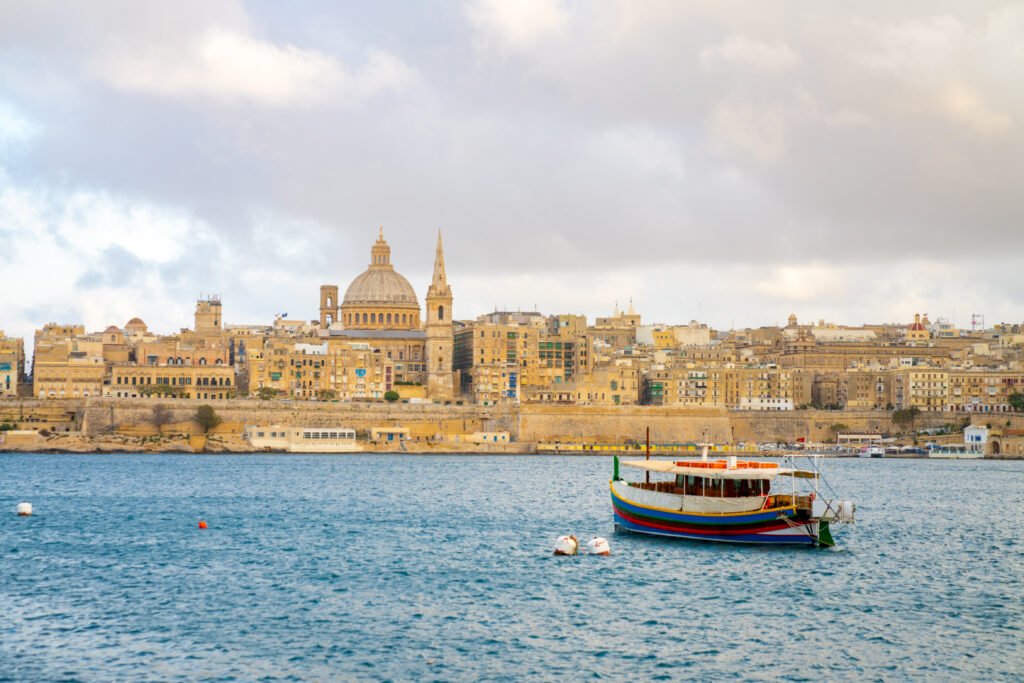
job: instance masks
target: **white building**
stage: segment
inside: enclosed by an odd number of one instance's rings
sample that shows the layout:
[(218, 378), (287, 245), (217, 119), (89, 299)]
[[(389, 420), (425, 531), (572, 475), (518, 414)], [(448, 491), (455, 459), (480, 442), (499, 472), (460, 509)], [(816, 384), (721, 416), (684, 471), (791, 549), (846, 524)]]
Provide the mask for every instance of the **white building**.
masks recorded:
[(988, 427), (973, 425), (964, 428), (964, 440), (967, 452), (982, 453), (985, 452), (989, 431)]
[(762, 411), (790, 411), (794, 410), (794, 405), (791, 398), (774, 398), (752, 397), (741, 397), (738, 408), (741, 410)]

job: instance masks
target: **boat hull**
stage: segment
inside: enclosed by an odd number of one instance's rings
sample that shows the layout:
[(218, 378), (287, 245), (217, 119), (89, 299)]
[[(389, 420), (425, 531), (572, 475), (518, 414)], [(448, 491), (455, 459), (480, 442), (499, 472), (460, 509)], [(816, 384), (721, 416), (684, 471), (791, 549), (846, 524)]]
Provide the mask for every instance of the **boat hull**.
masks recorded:
[(796, 519), (796, 509), (788, 508), (733, 514), (696, 514), (651, 507), (630, 501), (615, 492), (613, 487), (611, 493), (615, 525), (618, 530), (663, 537), (730, 543), (813, 546), (819, 544), (819, 519), (802, 520)]

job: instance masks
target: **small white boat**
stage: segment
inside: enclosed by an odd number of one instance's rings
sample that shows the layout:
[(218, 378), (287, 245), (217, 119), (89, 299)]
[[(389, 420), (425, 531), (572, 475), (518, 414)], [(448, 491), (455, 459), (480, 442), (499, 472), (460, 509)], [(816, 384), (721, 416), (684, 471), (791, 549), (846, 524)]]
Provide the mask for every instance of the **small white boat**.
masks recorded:
[(980, 452), (967, 450), (965, 446), (936, 446), (928, 451), (928, 458), (941, 459), (982, 459), (985, 455)]
[(885, 448), (878, 446), (869, 446), (861, 449), (858, 454), (858, 457), (865, 458), (885, 458)]

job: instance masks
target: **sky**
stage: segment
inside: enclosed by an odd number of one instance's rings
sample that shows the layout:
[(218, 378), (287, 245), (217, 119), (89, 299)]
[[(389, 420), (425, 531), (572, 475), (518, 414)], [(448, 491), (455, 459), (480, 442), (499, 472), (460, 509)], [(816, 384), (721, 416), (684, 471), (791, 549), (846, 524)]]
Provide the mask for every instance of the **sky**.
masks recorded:
[(604, 316), (632, 301), (645, 322), (686, 323), (693, 318), (720, 328), (784, 324), (787, 316), (849, 324), (910, 321), (917, 311), (967, 326), (975, 312), (991, 323), (1024, 321), (1024, 3), (919, 1), (846, 3), (511, 0), (331, 2), (65, 2), (0, 0), (0, 292), (0, 330), (26, 338), (46, 322), (80, 322), (95, 331), (139, 315), (158, 333), (190, 326), (196, 298), (218, 293), (228, 324), (267, 324), (277, 314), (316, 319), (320, 284), (345, 286), (365, 268), (380, 225), (392, 247), (392, 261), (423, 297), (429, 284), (437, 231), (443, 234), (456, 318), (470, 319), (495, 308)]

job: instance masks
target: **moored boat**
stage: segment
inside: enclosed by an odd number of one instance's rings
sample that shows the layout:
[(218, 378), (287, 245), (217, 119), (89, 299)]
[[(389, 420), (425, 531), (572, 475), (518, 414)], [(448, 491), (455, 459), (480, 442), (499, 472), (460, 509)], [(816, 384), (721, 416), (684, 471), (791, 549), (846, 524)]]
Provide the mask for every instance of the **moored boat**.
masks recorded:
[[(831, 523), (853, 523), (856, 505), (849, 500), (826, 500), (821, 494), (822, 480), (816, 466), (810, 471), (783, 466), (776, 462), (740, 461), (734, 456), (719, 460), (707, 460), (706, 453), (702, 459), (689, 461), (641, 460), (620, 462), (615, 457), (615, 470), (610, 486), (616, 529), (624, 531), (667, 537), (737, 543), (833, 546)], [(646, 471), (646, 481), (627, 481), (619, 477), (619, 465)], [(783, 475), (794, 483), (788, 492), (773, 491), (773, 482)], [(663, 481), (650, 481), (650, 474), (671, 476)]]
[(985, 455), (979, 451), (969, 450), (964, 446), (935, 446), (928, 451), (927, 457), (931, 459), (982, 459)]
[(862, 458), (884, 458), (886, 454), (885, 448), (878, 446), (869, 446), (862, 448), (857, 455)]

